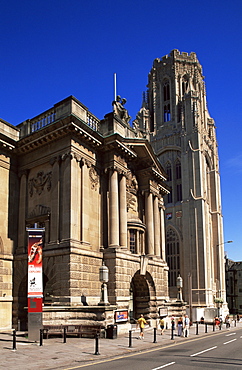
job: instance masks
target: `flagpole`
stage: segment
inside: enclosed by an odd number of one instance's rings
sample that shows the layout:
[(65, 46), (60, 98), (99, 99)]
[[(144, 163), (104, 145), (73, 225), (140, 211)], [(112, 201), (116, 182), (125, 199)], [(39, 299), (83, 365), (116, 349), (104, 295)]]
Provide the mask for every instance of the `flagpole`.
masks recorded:
[(116, 77), (116, 73), (114, 73), (114, 101), (116, 101), (117, 97), (117, 84)]

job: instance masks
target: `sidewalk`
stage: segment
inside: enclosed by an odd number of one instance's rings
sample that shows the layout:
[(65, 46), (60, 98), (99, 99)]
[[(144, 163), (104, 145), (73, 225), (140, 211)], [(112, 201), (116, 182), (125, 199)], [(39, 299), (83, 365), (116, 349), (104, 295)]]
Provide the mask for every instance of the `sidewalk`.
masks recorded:
[[(37, 369), (61, 369), (70, 368), (84, 364), (104, 359), (141, 351), (149, 349), (153, 349), (167, 345), (171, 345), (189, 339), (177, 336), (177, 330), (175, 330), (173, 340), (171, 338), (171, 330), (166, 330), (163, 335), (160, 335), (160, 329), (156, 330), (156, 343), (154, 343), (154, 328), (149, 328), (145, 329), (144, 340), (139, 339), (139, 329), (132, 328), (132, 347), (129, 347), (130, 343), (129, 334), (120, 335), (115, 339), (100, 338), (98, 342), (98, 347), (95, 339), (91, 338), (85, 338), (67, 337), (66, 343), (63, 343), (63, 338), (53, 337), (43, 341), (43, 346), (39, 346), (39, 343), (31, 343), (25, 338), (24, 333), (17, 332), (17, 337), (16, 350), (13, 350), (13, 338), (11, 332), (0, 332), (0, 357), (1, 355), (0, 369), (5, 369), (9, 370), (16, 369), (20, 370)], [(224, 323), (221, 331), (217, 329), (213, 332), (212, 324), (207, 326), (207, 334), (205, 332), (205, 325), (198, 325), (198, 336), (197, 333), (197, 327), (195, 323), (190, 329), (190, 333), (189, 338), (195, 338), (226, 330)], [(234, 328), (234, 322), (229, 330), (234, 330), (242, 327), (241, 321)]]

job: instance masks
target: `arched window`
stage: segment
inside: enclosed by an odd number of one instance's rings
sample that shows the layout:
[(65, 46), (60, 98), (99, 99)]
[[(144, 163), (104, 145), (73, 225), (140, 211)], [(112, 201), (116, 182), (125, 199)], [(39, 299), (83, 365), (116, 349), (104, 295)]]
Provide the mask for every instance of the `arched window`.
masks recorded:
[(170, 87), (169, 82), (168, 80), (164, 80), (163, 90), (164, 98), (164, 102), (170, 100)]
[(166, 236), (166, 251), (167, 261), (169, 268), (168, 279), (169, 283), (169, 287), (177, 286), (176, 285), (176, 279), (180, 272), (180, 257), (179, 252), (180, 248), (178, 235), (177, 234), (173, 229), (169, 228), (167, 231)]

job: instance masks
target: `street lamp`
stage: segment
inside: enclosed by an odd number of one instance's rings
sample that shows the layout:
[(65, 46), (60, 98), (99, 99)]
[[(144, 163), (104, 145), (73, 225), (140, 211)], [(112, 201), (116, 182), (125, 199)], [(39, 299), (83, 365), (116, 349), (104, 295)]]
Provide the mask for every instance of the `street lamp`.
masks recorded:
[(102, 284), (101, 287), (101, 299), (99, 303), (99, 305), (109, 305), (107, 291), (107, 284), (109, 280), (109, 272), (108, 268), (103, 261), (103, 263), (101, 267), (100, 265), (99, 272), (99, 279)]

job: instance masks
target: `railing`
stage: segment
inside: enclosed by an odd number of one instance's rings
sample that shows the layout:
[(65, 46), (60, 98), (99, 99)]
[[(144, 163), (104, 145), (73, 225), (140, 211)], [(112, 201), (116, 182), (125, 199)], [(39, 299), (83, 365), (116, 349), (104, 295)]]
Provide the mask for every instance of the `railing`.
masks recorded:
[(31, 127), (31, 133), (32, 133), (54, 122), (55, 120), (55, 115), (56, 115), (54, 110), (52, 111), (53, 110), (49, 111), (48, 111), (45, 116), (39, 116), (34, 119), (30, 121)]
[(75, 97), (71, 96), (58, 103), (54, 105), (54, 107), (37, 116), (30, 120), (27, 120), (17, 126), (20, 130), (20, 136), (24, 137), (41, 129), (51, 124), (57, 120), (68, 116), (72, 114), (79, 118), (93, 130), (98, 132), (99, 126), (99, 119), (97, 118), (91, 113), (88, 110), (82, 103), (78, 101)]
[(86, 122), (88, 125), (89, 126), (95, 131), (97, 131), (99, 126), (99, 120), (89, 112), (87, 112), (87, 122)]

